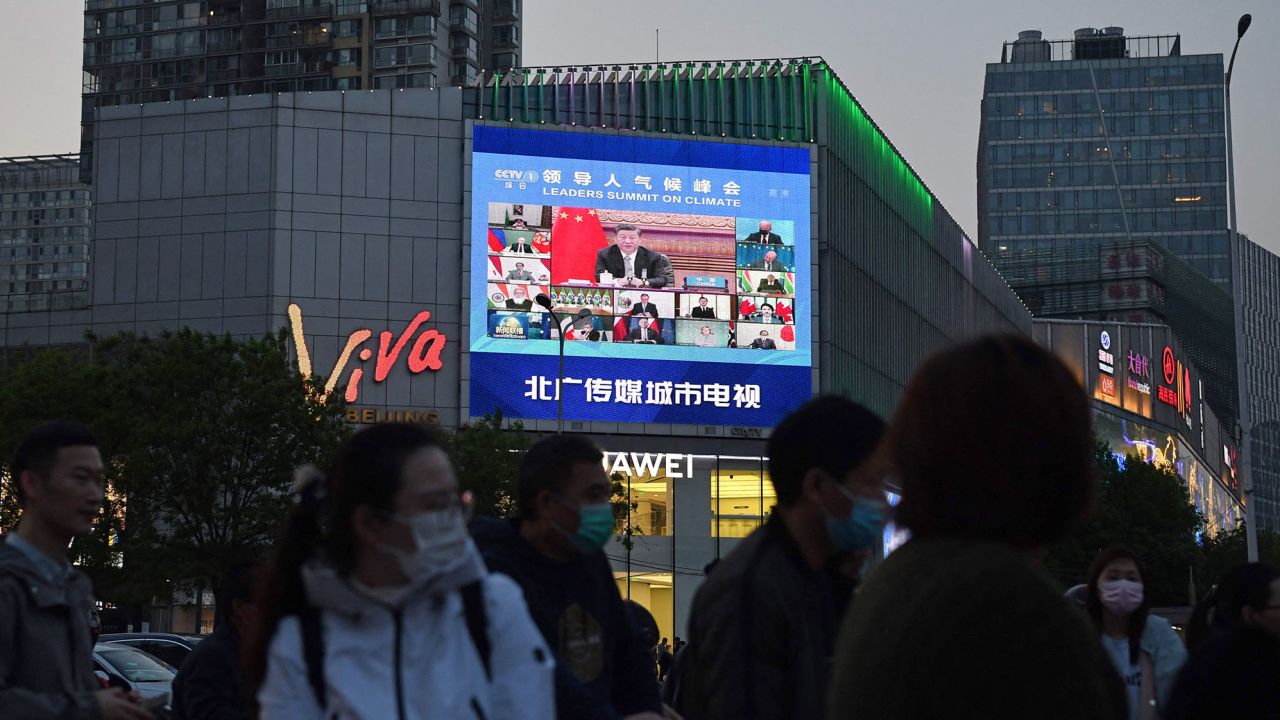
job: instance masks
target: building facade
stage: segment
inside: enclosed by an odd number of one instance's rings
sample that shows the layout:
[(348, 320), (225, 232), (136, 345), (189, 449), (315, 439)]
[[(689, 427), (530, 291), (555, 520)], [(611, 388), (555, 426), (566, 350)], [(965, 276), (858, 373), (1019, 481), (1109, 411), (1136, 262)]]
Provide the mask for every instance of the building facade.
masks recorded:
[(1240, 484), (1236, 474), (1237, 444), (1232, 433), (1208, 405), (1206, 380), (1176, 333), (1166, 326), (1149, 324), (1052, 320), (1036, 320), (1033, 337), (1056, 354), (1071, 369), (1093, 400), (1095, 434), (1120, 460), (1132, 456), (1174, 472), (1185, 483), (1190, 501), (1205, 518), (1205, 531), (1210, 535), (1234, 529), (1244, 518)]
[(1226, 189), (1223, 62), (1221, 54), (1182, 55), (1179, 36), (1125, 37), (1121, 28), (1083, 29), (1070, 41), (1042, 41), (1039, 31), (1021, 32), (1017, 41), (1005, 44), (1000, 63), (987, 64), (978, 152), (979, 245), (1000, 268), (1011, 258), (1029, 252), (1051, 258), (1054, 253), (1108, 240), (1150, 238), (1229, 292), (1230, 278)]
[(0, 158), (0, 314), (82, 308), (88, 305), (91, 211), (92, 204), (90, 187), (80, 181), (78, 157), (74, 155)]
[[(825, 63), (797, 60), (529, 70), (484, 76), (483, 87), (260, 94), (101, 108), (95, 122), (95, 244), (89, 309), (6, 314), (0, 345), (69, 343), (92, 331), (153, 333), (178, 326), (242, 336), (291, 329), (300, 371), (324, 377), (347, 401), (351, 422), (426, 421), (453, 428), (496, 408), (537, 434), (558, 429), (554, 381), (540, 368), (556, 358), (556, 330), (526, 304), (535, 287), (554, 296), (559, 311), (594, 310), (582, 336), (616, 342), (568, 343), (564, 430), (591, 434), (609, 452), (606, 461), (636, 505), (632, 542), (607, 548), (625, 594), (648, 603), (668, 636), (681, 634), (703, 568), (766, 519), (774, 503), (763, 443), (775, 419), (817, 392), (843, 391), (882, 415), (890, 414), (914, 368), (935, 349), (984, 332), (1031, 332), (1031, 316)], [(590, 268), (552, 283), (562, 250), (587, 241), (556, 221), (597, 227), (594, 238), (612, 242), (620, 224), (635, 224), (674, 267), (672, 284), (648, 289), (649, 300), (592, 281)], [(578, 361), (596, 373), (656, 370), (648, 377), (609, 377), (634, 385), (646, 402), (629, 405), (611, 390), (608, 402), (568, 383)], [(657, 305), (663, 343), (628, 342), (631, 302)], [(715, 347), (700, 347), (687, 305), (706, 295), (713, 306)], [(785, 267), (771, 280), (764, 264), (770, 249)], [(770, 219), (777, 242), (749, 242)]]
[(1280, 532), (1280, 257), (1251, 241), (1247, 236), (1238, 235), (1242, 273), (1239, 297), (1242, 304), (1246, 398), (1251, 412), (1251, 447), (1246, 469), (1254, 486), (1255, 519), (1261, 529)]
[(86, 159), (86, 179), (91, 168), (92, 110), (97, 107), (278, 92), (456, 86), (473, 84), (482, 68), (510, 68), (520, 65), (521, 0), (87, 0), (84, 29), (84, 134), (81, 150)]

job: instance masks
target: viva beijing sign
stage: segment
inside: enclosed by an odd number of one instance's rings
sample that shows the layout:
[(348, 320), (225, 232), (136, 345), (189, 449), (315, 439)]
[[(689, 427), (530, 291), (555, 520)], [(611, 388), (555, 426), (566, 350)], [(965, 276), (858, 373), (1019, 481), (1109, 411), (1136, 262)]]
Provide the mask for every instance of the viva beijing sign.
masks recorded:
[[(373, 382), (380, 383), (385, 381), (407, 347), (409, 348), (405, 363), (410, 374), (416, 375), (426, 371), (438, 371), (443, 366), (440, 357), (448, 338), (437, 330), (421, 328), (432, 316), (425, 310), (418, 313), (398, 335), (389, 330), (384, 330), (379, 333), (373, 370)], [(332, 392), (354, 354), (359, 364), (350, 371), (345, 387), (344, 398), (347, 403), (356, 403), (359, 397), (359, 384), (366, 371), (366, 363), (375, 357), (375, 349), (365, 344), (373, 337), (372, 329), (362, 328), (351, 332), (328, 377), (322, 395), (327, 397)], [(305, 379), (313, 376), (312, 357), (305, 342), (302, 310), (297, 304), (289, 304), (288, 311), (291, 331), (298, 358), (299, 371)]]

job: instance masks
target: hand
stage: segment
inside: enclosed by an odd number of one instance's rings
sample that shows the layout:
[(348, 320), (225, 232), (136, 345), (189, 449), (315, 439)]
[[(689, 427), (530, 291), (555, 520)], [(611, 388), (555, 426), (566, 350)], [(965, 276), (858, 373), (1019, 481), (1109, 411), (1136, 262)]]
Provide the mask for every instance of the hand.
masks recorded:
[(632, 278), (630, 282), (633, 286), (637, 287), (641, 287), (646, 285), (647, 283), (643, 280), (639, 278)]
[(103, 720), (153, 720), (153, 714), (138, 704), (139, 696), (134, 692), (126, 692), (119, 687), (99, 691), (95, 694)]

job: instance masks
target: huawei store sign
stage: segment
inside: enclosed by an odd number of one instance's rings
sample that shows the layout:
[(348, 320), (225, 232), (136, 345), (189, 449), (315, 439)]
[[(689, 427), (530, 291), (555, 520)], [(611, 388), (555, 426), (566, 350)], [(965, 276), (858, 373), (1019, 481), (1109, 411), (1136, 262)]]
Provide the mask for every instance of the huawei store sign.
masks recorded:
[[(431, 313), (423, 309), (398, 334), (388, 330), (380, 331), (376, 346), (372, 347), (367, 344), (374, 334), (372, 329), (364, 328), (353, 331), (348, 337), (328, 376), (322, 395), (326, 397), (333, 391), (354, 354), (357, 364), (350, 372), (345, 386), (344, 399), (349, 404), (357, 403), (359, 396), (359, 383), (366, 373), (368, 361), (373, 360), (373, 382), (380, 383), (385, 381), (402, 356), (411, 375), (440, 370), (442, 366), (440, 356), (447, 342), (447, 336), (434, 329), (424, 329), (423, 325), (430, 319)], [(302, 310), (297, 304), (289, 304), (288, 311), (291, 332), (298, 358), (299, 371), (305, 379), (313, 376), (312, 358), (305, 342)]]

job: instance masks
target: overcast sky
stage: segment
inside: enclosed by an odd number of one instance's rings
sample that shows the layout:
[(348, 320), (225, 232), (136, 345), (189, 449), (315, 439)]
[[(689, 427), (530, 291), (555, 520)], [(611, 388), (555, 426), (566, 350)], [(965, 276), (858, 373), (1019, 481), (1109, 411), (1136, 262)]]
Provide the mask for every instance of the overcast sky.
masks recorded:
[[(1280, 4), (1273, 0), (1148, 0), (1076, 0), (1068, 3), (1019, 0), (916, 0), (909, 2), (850, 0), (650, 0), (624, 3), (613, 0), (524, 0), (524, 63), (530, 65), (615, 63), (652, 60), (655, 55), (654, 28), (661, 28), (661, 60), (823, 56), (964, 229), (976, 239), (976, 146), (984, 63), (999, 61), (1002, 41), (1015, 39), (1019, 29), (1041, 29), (1049, 39), (1069, 38), (1076, 27), (1122, 26), (1128, 34), (1182, 34), (1182, 53), (1230, 52), (1239, 14), (1252, 11), (1255, 20), (1240, 49), (1233, 86), (1240, 230), (1280, 254), (1280, 83)], [(83, 0), (0, 0), (0, 65), (9, 69), (0, 76), (0, 156), (77, 151)]]

